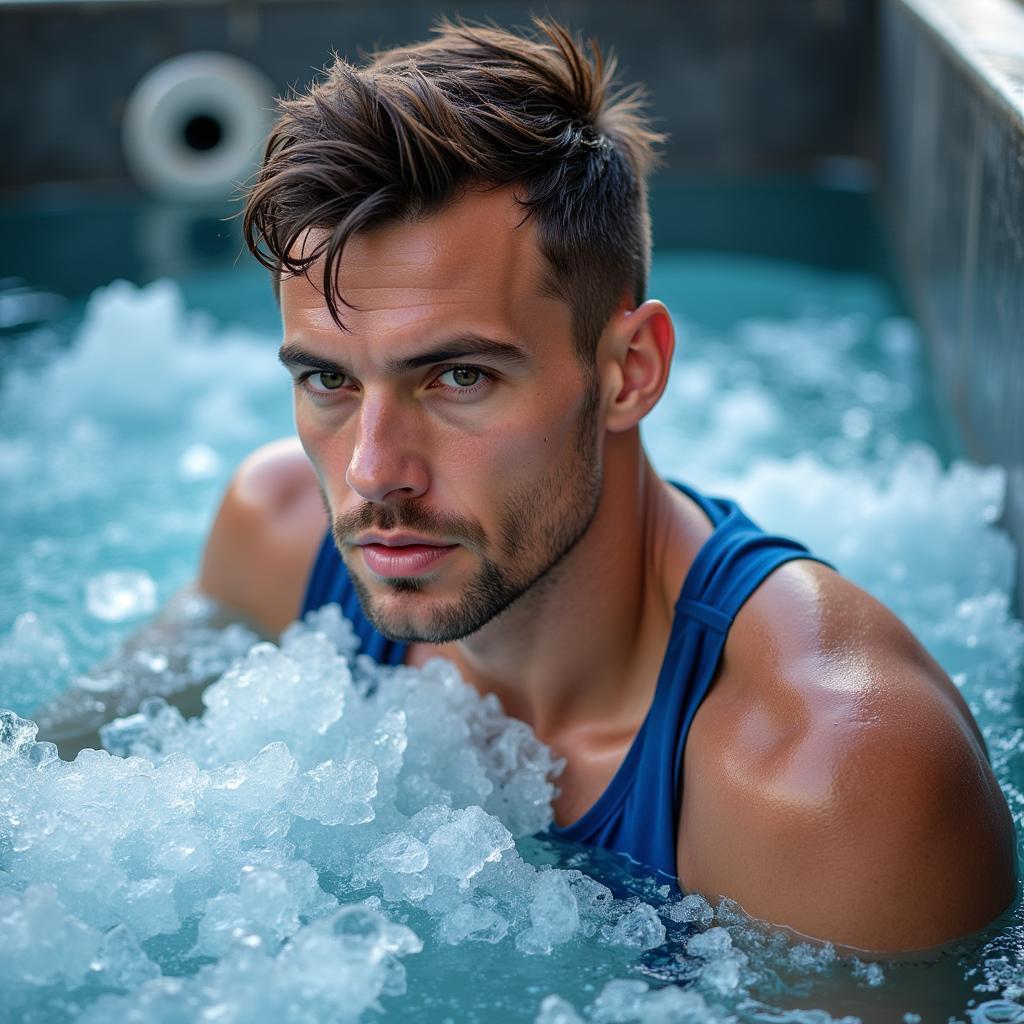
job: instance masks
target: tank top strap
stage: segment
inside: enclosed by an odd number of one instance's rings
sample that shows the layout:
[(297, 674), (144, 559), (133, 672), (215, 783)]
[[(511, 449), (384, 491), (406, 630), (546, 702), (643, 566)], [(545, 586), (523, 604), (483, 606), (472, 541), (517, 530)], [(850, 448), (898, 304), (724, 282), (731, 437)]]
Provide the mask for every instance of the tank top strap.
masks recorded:
[(830, 565), (793, 539), (764, 532), (730, 499), (706, 496), (684, 485), (675, 484), (701, 505), (715, 527), (692, 562), (677, 600), (669, 646), (649, 718), (661, 723), (648, 742), (638, 775), (645, 780), (645, 786), (662, 793), (663, 819), (672, 823), (670, 831), (655, 838), (660, 841), (651, 856), (662, 871), (673, 865), (683, 782), (683, 761), (690, 725), (714, 681), (728, 634), (737, 612), (769, 574), (790, 560), (808, 559)]
[(786, 562), (796, 559), (822, 560), (811, 554), (805, 546), (790, 538), (765, 532), (745, 515), (736, 503), (728, 499), (704, 496), (686, 486), (677, 484), (679, 488), (696, 500), (710, 517), (715, 528), (696, 556), (686, 577), (676, 604), (676, 614), (698, 622), (718, 633), (727, 633), (736, 615), (745, 602), (770, 573)]

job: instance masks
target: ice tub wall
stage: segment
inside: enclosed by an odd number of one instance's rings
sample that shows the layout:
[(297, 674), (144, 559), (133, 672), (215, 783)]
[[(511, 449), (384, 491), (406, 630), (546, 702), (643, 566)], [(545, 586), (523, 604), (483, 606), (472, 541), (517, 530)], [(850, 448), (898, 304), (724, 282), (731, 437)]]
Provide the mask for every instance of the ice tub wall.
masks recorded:
[(126, 100), (138, 81), (154, 66), (181, 53), (198, 50), (228, 52), (253, 64), (282, 92), (291, 85), (302, 86), (333, 49), (354, 60), (362, 50), (424, 38), (436, 13), (457, 11), (470, 20), (491, 18), (503, 25), (527, 24), (531, 10), (546, 10), (616, 49), (628, 74), (647, 83), (659, 123), (671, 136), (667, 153), (671, 173), (693, 170), (746, 172), (804, 167), (820, 153), (853, 153), (863, 149), (868, 56), (872, 48), (874, 4), (855, 0), (733, 0), (640, 0), (626, 5), (610, 0), (555, 0), (543, 4), (502, 0), (421, 3), (416, 0), (232, 0), (161, 0), (110, 2), (0, 0), (0, 79), (21, 102), (0, 104), (0, 137), (18, 140), (0, 163), (0, 188), (28, 187), (41, 182), (124, 181), (128, 171), (121, 152), (121, 121)]
[[(954, 409), (975, 460), (1003, 464), (1009, 472), (1007, 523), (1019, 546), (1024, 539), (1024, 5), (1006, 0), (884, 0), (881, 20), (882, 180), (886, 218), (916, 313), (930, 337), (938, 385)], [(1024, 565), (1018, 560), (1018, 608), (1024, 601)]]

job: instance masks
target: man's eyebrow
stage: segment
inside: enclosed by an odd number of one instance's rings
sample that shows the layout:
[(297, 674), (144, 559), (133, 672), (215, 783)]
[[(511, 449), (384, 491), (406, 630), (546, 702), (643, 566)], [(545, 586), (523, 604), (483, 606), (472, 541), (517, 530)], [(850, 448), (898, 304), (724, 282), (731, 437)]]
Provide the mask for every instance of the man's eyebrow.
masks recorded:
[(339, 364), (309, 352), (294, 344), (286, 344), (279, 349), (278, 357), (281, 363), (290, 369), (296, 366), (303, 366), (326, 373), (347, 375), (347, 371)]
[(463, 334), (447, 340), (434, 348), (413, 356), (402, 359), (388, 360), (385, 364), (389, 372), (398, 374), (438, 363), (442, 363), (474, 356), (483, 356), (492, 361), (503, 363), (512, 366), (522, 366), (528, 362), (528, 356), (521, 347), (511, 342), (493, 339), (474, 334)]
[[(481, 357), (510, 366), (524, 366), (530, 359), (521, 347), (512, 342), (488, 338), (473, 334), (465, 334), (447, 340), (436, 347), (410, 357), (384, 361), (388, 373), (399, 374), (434, 364), (472, 357)], [(348, 370), (340, 364), (308, 351), (295, 344), (285, 344), (279, 351), (279, 359), (286, 367), (303, 366), (325, 373), (348, 375)]]

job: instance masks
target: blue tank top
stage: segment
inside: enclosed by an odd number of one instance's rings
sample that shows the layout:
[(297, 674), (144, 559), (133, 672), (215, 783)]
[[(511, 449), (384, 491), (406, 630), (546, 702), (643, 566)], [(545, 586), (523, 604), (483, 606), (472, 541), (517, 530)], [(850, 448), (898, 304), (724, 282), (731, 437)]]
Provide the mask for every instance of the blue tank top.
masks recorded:
[[(551, 826), (551, 835), (623, 853), (677, 885), (676, 854), (684, 750), (689, 727), (699, 706), (711, 686), (732, 621), (748, 597), (771, 572), (789, 560), (807, 558), (823, 562), (794, 540), (764, 533), (729, 499), (704, 496), (686, 485), (673, 484), (701, 506), (715, 528), (696, 555), (684, 581), (651, 706), (620, 767), (596, 803), (580, 818), (566, 827)], [(384, 638), (367, 620), (329, 531), (317, 555), (303, 603), (302, 614), (330, 603), (338, 603), (361, 641), (360, 652), (385, 665), (400, 665), (404, 659), (407, 645)]]

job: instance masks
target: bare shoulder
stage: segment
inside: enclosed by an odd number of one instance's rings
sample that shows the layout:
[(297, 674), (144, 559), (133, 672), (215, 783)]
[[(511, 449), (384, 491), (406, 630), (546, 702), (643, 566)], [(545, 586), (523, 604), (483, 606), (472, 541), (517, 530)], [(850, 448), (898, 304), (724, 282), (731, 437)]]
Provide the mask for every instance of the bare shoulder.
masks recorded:
[(977, 726), (955, 687), (897, 617), (859, 588), (820, 564), (800, 560), (782, 566), (760, 586), (738, 615), (728, 638), (717, 681), (695, 717), (686, 749), (678, 853), (680, 882), (684, 889), (733, 898), (752, 915), (843, 946), (877, 952), (924, 950), (983, 928), (1008, 906), (1015, 891), (1015, 843), (1012, 819), (990, 767)]
[(199, 590), (237, 611), (269, 633), (277, 633), (297, 616), (308, 575), (328, 523), (314, 470), (296, 438), (286, 438), (261, 447), (243, 461), (230, 482), (213, 525), (203, 555), (198, 582)]

